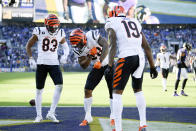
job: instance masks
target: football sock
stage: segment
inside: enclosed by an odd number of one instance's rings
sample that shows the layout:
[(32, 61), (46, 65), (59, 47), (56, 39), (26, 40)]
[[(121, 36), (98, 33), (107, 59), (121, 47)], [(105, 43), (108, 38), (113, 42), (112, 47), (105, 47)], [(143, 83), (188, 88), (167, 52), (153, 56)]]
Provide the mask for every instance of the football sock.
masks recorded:
[(184, 90), (186, 83), (188, 79), (184, 79), (183, 82), (182, 86), (182, 90)]
[(85, 115), (85, 120), (88, 120), (89, 117), (91, 117), (91, 109), (92, 101), (92, 97), (88, 97), (90, 98), (85, 98), (84, 101), (84, 109), (86, 114)]
[(115, 121), (115, 127), (116, 131), (122, 131), (122, 112), (123, 108), (122, 99), (122, 95), (118, 94), (113, 94), (113, 110)]
[(58, 104), (60, 97), (62, 91), (63, 85), (56, 85), (53, 97), (53, 99), (50, 109), (49, 113), (50, 112), (51, 113), (55, 113), (56, 108)]
[(42, 116), (42, 97), (43, 89), (36, 89), (36, 93), (35, 102), (36, 108), (37, 116)]
[(163, 90), (166, 90), (167, 89), (166, 85), (167, 87), (167, 79), (166, 78), (162, 78), (162, 82)]
[(139, 112), (140, 120), (140, 126), (146, 125), (146, 105), (144, 96), (142, 91), (138, 92), (134, 94), (136, 98), (136, 104)]
[(176, 80), (175, 87), (176, 92), (177, 91), (180, 80)]
[(110, 111), (111, 111), (110, 115), (110, 119), (114, 119), (113, 108), (113, 99), (110, 99)]

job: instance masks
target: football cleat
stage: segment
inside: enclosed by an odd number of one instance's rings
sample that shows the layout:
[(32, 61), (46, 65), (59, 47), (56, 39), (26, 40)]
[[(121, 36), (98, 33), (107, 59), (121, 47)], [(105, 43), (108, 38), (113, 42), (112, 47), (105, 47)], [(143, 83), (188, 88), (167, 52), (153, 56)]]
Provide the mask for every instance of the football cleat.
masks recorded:
[(111, 119), (110, 121), (110, 125), (113, 126), (115, 126), (115, 122), (114, 119)]
[(93, 121), (93, 118), (91, 116), (90, 119), (86, 120), (84, 120), (78, 125), (81, 126), (86, 126)]
[(140, 127), (139, 126), (139, 131), (147, 131), (146, 127), (148, 126), (144, 125)]
[(179, 96), (175, 91), (173, 96)]
[(183, 96), (188, 96), (182, 89), (181, 94)]
[(88, 122), (87, 120), (83, 120), (79, 125), (80, 126), (87, 126)]
[(41, 116), (37, 116), (33, 122), (36, 123), (38, 123), (42, 121), (43, 119), (43, 117)]
[(55, 123), (59, 123), (59, 119), (58, 121), (55, 116), (57, 114), (51, 113), (49, 112), (46, 117), (46, 119), (50, 120)]

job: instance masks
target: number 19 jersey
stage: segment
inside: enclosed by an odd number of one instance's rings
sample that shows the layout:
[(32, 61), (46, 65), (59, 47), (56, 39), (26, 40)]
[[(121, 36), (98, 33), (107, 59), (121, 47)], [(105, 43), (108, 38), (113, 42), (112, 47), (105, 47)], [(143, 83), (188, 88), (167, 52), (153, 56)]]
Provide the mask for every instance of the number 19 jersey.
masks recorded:
[(59, 65), (57, 50), (59, 45), (59, 42), (65, 37), (65, 33), (63, 29), (60, 29), (58, 30), (54, 33), (50, 34), (46, 28), (47, 27), (35, 27), (32, 34), (36, 35), (38, 38), (37, 46), (38, 48), (38, 55), (37, 64), (52, 65)]
[(141, 51), (142, 37), (141, 32), (142, 28), (141, 25), (136, 19), (132, 18), (127, 18), (124, 16), (120, 16), (116, 17), (112, 17), (107, 20), (105, 25), (105, 29), (107, 32), (107, 29), (111, 28), (115, 31), (117, 40), (117, 48), (118, 58), (123, 58), (129, 56), (138, 55)]

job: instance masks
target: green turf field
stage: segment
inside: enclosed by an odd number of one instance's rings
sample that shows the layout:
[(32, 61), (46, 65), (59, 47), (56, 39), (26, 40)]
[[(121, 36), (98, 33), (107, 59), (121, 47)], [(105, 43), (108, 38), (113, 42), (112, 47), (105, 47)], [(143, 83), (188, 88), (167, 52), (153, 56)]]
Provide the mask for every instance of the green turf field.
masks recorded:
[[(185, 91), (190, 96), (186, 97), (182, 96), (177, 97), (173, 97), (174, 86), (175, 82), (175, 74), (170, 73), (168, 79), (168, 92), (163, 92), (161, 85), (161, 77), (160, 73), (158, 78), (154, 80), (150, 79), (149, 73), (145, 73), (144, 75), (143, 90), (145, 95), (146, 101), (148, 107), (196, 107), (196, 84), (192, 79), (193, 74), (189, 74), (189, 79), (186, 86)], [(0, 106), (27, 106), (30, 99), (35, 98), (35, 81), (34, 77), (35, 73), (0, 73)], [(84, 87), (86, 79), (88, 72), (74, 72), (76, 73), (70, 72), (63, 72), (64, 82), (64, 87), (61, 98), (59, 104), (60, 106), (67, 105), (74, 106), (78, 105), (83, 106)], [(93, 93), (93, 106), (105, 106), (109, 105), (109, 96), (105, 80), (102, 80), (100, 84), (96, 87)], [(46, 81), (45, 87), (43, 95), (43, 105), (48, 105), (51, 103), (54, 90), (54, 86), (52, 81), (49, 76)], [(135, 106), (135, 99), (134, 94), (131, 88), (131, 81), (129, 81), (125, 90), (123, 94), (123, 102), (124, 106)], [(181, 89), (182, 80), (179, 85), (178, 93)]]

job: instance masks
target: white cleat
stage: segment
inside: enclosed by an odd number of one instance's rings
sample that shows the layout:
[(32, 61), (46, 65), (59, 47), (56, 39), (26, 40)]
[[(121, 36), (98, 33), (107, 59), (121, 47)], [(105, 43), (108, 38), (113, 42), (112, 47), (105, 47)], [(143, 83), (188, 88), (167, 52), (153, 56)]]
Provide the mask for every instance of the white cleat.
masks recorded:
[(48, 113), (46, 117), (46, 119), (50, 120), (55, 123), (59, 123), (59, 119), (58, 121), (55, 116), (57, 114), (52, 113)]
[(42, 116), (37, 116), (33, 122), (36, 123), (38, 123), (42, 121), (43, 120)]

